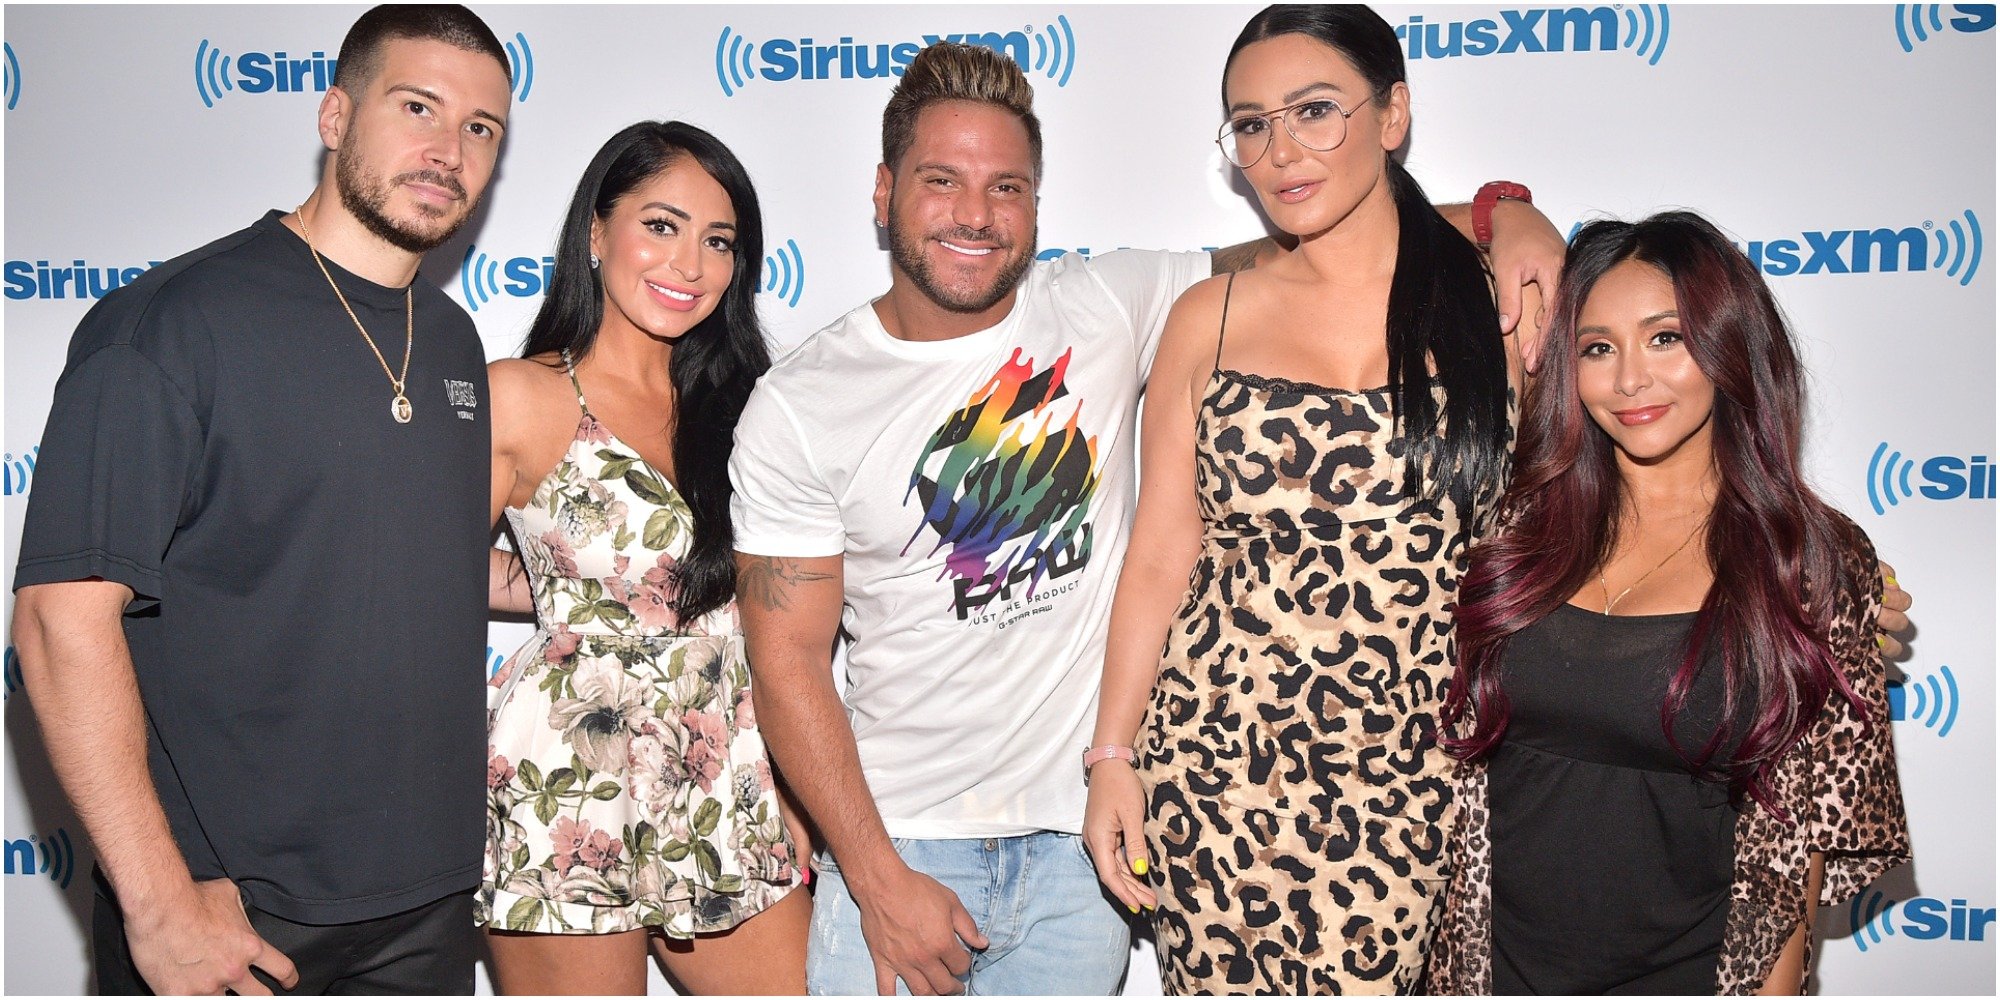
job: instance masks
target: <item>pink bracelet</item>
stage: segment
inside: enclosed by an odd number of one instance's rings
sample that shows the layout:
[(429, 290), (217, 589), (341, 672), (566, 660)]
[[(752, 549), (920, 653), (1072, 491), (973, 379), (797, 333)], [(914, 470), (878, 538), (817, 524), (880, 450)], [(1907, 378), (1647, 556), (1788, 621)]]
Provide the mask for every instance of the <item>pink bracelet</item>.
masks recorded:
[(1097, 763), (1109, 759), (1119, 759), (1136, 766), (1137, 754), (1131, 747), (1115, 745), (1105, 745), (1087, 749), (1083, 752), (1082, 764), (1087, 782), (1090, 769)]

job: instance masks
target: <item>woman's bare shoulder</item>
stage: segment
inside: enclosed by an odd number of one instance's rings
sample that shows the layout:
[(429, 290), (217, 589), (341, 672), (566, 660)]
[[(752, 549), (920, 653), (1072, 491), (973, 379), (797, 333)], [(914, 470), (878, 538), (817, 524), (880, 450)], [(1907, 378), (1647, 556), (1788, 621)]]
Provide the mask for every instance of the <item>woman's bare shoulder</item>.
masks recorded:
[(525, 358), (503, 358), (489, 362), (487, 369), (489, 384), (496, 399), (512, 399), (518, 401), (531, 401), (556, 392), (569, 392), (565, 369), (559, 356), (552, 353)]

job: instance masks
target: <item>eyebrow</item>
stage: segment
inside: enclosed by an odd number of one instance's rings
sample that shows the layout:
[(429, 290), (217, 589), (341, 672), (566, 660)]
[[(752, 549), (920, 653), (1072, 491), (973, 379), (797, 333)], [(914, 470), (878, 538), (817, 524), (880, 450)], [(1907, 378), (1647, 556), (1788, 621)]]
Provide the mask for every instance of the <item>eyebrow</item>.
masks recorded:
[[(388, 88), (389, 93), (403, 91), (420, 96), (436, 104), (445, 103), (442, 97), (431, 90), (412, 84), (397, 84)], [(499, 116), (487, 110), (475, 108), (470, 113), (471, 117), (481, 118), (489, 121), (503, 129), (507, 126), (505, 120)]]
[[(1337, 84), (1322, 81), (1309, 84), (1294, 90), (1283, 97), (1280, 106), (1286, 106), (1296, 103), (1315, 91), (1322, 90), (1329, 90), (1339, 94), (1346, 94)], [(1230, 105), (1226, 114), (1234, 116), (1242, 112), (1257, 112), (1263, 110), (1263, 106), (1257, 102), (1243, 101)]]
[[(950, 165), (936, 162), (924, 162), (916, 165), (913, 172), (933, 171), (957, 178), (964, 177), (964, 172)], [(1034, 181), (1033, 175), (1005, 169), (994, 175), (995, 179), (1025, 182), (1032, 185)]]
[[(1665, 319), (1679, 319), (1677, 310), (1669, 309), (1647, 316), (1640, 320), (1639, 326), (1647, 326)], [(1586, 334), (1609, 335), (1611, 332), (1609, 327), (1598, 325), (1578, 328), (1577, 333), (1581, 335)]]
[[(652, 209), (662, 210), (684, 221), (692, 222), (692, 215), (680, 207), (663, 202), (654, 201), (641, 207), (641, 211)], [(737, 228), (734, 223), (719, 220), (709, 223), (708, 228), (726, 230), (734, 233)]]

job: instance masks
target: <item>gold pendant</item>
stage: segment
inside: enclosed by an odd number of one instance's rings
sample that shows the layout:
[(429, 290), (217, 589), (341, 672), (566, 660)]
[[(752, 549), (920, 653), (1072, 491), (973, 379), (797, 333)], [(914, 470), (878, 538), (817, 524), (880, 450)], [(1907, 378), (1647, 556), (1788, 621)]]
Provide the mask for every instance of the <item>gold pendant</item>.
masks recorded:
[(406, 396), (399, 394), (393, 398), (391, 410), (392, 416), (398, 423), (406, 424), (411, 421), (413, 414), (413, 408)]

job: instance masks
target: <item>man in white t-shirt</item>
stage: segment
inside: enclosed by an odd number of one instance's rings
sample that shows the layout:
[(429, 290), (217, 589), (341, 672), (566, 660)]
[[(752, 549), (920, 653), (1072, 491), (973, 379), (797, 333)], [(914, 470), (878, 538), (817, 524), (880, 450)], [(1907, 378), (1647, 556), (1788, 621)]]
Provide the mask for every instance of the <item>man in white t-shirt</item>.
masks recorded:
[[(1198, 279), (1251, 262), (1255, 245), (1208, 254), (1134, 251), (1034, 260), (1041, 142), (1029, 84), (1014, 63), (985, 49), (943, 42), (925, 49), (907, 69), (884, 115), (884, 156), (873, 201), (892, 248), (892, 288), (806, 340), (763, 378), (742, 414), (730, 467), (741, 611), (755, 678), (755, 709), (780, 771), (825, 838), (807, 966), (814, 994), (892, 993), (899, 977), (911, 993), (1115, 993), (1128, 963), (1129, 925), (1100, 887), (1079, 836), (1086, 795), (1078, 759), (1092, 732), (1110, 609), (1134, 508), (1136, 403), (1171, 303)], [(844, 705), (832, 679), (831, 652), (840, 631), (851, 637)]]

